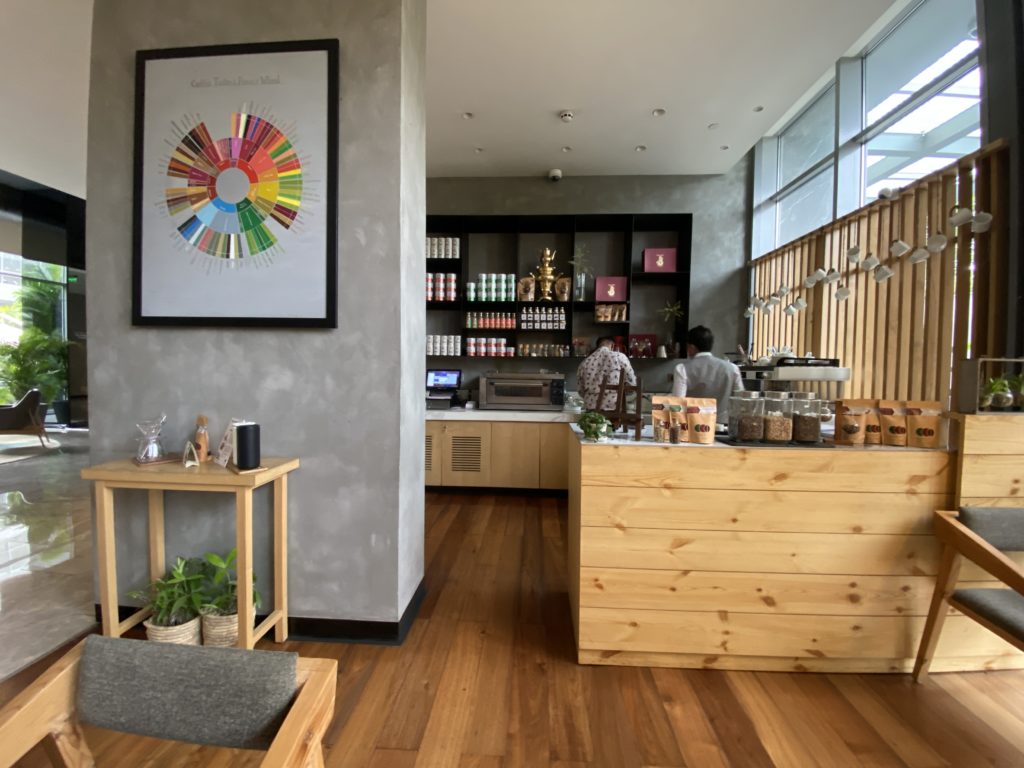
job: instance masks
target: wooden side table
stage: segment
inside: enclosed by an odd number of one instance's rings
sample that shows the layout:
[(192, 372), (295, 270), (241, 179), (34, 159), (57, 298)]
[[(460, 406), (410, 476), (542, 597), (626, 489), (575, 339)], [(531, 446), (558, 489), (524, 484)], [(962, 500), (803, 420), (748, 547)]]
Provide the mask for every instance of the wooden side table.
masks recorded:
[[(298, 458), (264, 458), (260, 470), (239, 474), (210, 462), (186, 470), (179, 462), (142, 467), (129, 460), (119, 460), (84, 468), (81, 477), (94, 482), (97, 523), (97, 555), (99, 563), (100, 598), (103, 635), (117, 637), (149, 616), (149, 609), (142, 609), (119, 622), (113, 492), (116, 488), (148, 490), (149, 546), (150, 577), (155, 580), (165, 574), (164, 491), (211, 492), (233, 494), (235, 498), (239, 628), (238, 647), (249, 649), (273, 627), (276, 642), (284, 642), (288, 636), (287, 581), (287, 475), (300, 466)], [(270, 614), (258, 627), (254, 627), (252, 556), (252, 490), (272, 482), (274, 486), (273, 496), (274, 606)]]

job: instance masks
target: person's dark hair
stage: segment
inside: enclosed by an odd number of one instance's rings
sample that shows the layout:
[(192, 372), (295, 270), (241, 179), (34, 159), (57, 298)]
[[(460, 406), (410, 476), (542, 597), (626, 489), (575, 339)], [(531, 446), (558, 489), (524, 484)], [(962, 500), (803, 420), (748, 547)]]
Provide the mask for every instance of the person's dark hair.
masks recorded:
[(597, 339), (595, 345), (595, 350), (601, 347), (605, 343), (609, 344), (614, 350), (615, 342), (614, 337), (604, 336)]
[(710, 352), (713, 346), (714, 338), (712, 331), (708, 328), (704, 326), (696, 326), (689, 330), (687, 336), (687, 343), (695, 347), (700, 352)]

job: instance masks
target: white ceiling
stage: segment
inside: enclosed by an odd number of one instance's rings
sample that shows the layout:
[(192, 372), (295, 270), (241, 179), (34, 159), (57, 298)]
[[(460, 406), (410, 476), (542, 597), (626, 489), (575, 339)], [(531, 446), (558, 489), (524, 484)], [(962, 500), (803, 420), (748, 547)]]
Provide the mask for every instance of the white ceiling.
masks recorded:
[[(427, 31), (427, 176), (543, 176), (553, 166), (567, 175), (714, 174), (728, 171), (897, 0), (501, 0), (429, 0)], [(557, 113), (565, 108), (575, 112), (572, 123), (561, 123)], [(655, 107), (668, 110), (664, 117), (652, 117)]]

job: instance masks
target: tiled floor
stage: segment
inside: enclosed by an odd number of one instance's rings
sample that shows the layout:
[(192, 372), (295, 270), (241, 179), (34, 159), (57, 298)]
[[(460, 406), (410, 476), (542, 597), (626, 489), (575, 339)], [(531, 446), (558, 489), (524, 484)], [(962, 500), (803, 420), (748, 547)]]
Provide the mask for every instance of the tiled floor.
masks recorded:
[[(44, 452), (36, 448), (29, 458), (0, 465), (0, 681), (95, 625), (91, 519), (88, 484), (79, 478), (79, 470), (88, 463), (88, 433), (84, 431), (52, 432), (60, 446)], [(18, 449), (0, 448), (0, 457), (17, 453)]]

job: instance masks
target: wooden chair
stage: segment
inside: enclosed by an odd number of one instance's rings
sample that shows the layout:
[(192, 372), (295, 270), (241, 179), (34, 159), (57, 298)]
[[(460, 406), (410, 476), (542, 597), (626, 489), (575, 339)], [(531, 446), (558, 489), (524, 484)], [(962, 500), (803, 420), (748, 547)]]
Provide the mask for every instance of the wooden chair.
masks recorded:
[(0, 434), (19, 434), (34, 435), (39, 438), (42, 446), (46, 448), (45, 431), (39, 417), (39, 410), (41, 399), (40, 391), (34, 388), (28, 392), (16, 403), (10, 406), (0, 406)]
[[(599, 388), (596, 410), (611, 421), (613, 430), (626, 429), (633, 426), (635, 439), (640, 440), (643, 425), (642, 406), (642, 381), (640, 377), (636, 377), (636, 385), (628, 385), (625, 380), (624, 371), (620, 370), (618, 382), (613, 384), (608, 381), (609, 375), (605, 375)], [(615, 393), (615, 408), (606, 410), (601, 408), (606, 396)], [(627, 395), (635, 394), (631, 411), (629, 405)]]
[[(936, 584), (913, 672), (914, 679), (920, 682), (926, 677), (950, 605), (1018, 648), (1024, 651), (1024, 571), (1001, 551), (1024, 550), (1024, 509), (965, 507), (960, 512), (940, 511), (935, 512), (935, 533), (944, 546)], [(1006, 585), (1009, 589), (956, 589), (959, 572), (964, 556)]]
[(299, 657), (293, 653), (173, 645), (92, 635), (69, 652), (0, 711), (0, 766), (11, 766), (42, 739), (55, 766), (93, 766), (94, 762), (80, 725), (84, 724), (124, 732), (219, 746), (268, 750), (261, 766), (324, 766), (321, 739), (333, 715), (337, 672), (335, 660)]

